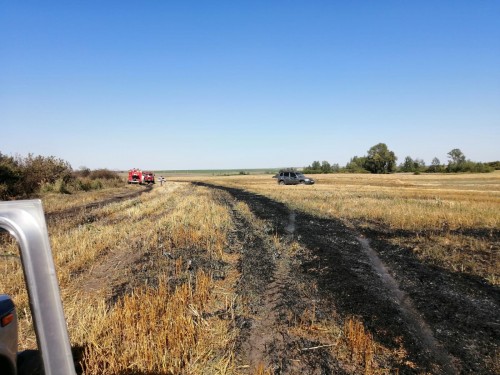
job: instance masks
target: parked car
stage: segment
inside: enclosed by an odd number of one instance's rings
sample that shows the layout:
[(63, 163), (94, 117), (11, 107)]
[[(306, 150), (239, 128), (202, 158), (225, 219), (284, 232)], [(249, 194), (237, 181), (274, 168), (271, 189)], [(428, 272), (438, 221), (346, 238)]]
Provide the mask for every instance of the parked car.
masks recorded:
[(306, 184), (310, 185), (315, 183), (314, 179), (304, 176), (302, 173), (293, 171), (281, 171), (277, 177), (278, 183), (281, 185), (289, 185), (302, 184)]
[(17, 358), (18, 334), (17, 316), (15, 306), (11, 298), (7, 295), (0, 295), (0, 374), (5, 375), (15, 375), (17, 372), (16, 366)]

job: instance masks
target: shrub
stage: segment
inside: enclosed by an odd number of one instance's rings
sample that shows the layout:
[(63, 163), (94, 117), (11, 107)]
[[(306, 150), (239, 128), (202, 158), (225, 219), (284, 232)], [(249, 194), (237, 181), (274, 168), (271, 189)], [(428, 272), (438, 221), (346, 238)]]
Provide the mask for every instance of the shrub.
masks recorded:
[(103, 188), (103, 184), (101, 180), (94, 180), (91, 182), (91, 186), (92, 190), (98, 190)]
[(8, 193), (9, 189), (7, 185), (3, 183), (0, 183), (0, 200), (3, 200), (8, 197), (9, 194)]
[(20, 156), (12, 157), (4, 155), (0, 154), (0, 200), (16, 198), (30, 198), (42, 193), (54, 192), (55, 193), (68, 194), (74, 191), (88, 191), (101, 189), (106, 186), (117, 187), (123, 182), (118, 173), (107, 169), (99, 169), (92, 171), (88, 168), (82, 167), (77, 171), (73, 171), (69, 163), (53, 156), (46, 157), (42, 156), (35, 156), (31, 154), (24, 158)]
[(120, 177), (117, 172), (106, 169), (96, 169), (98, 170), (94, 170), (89, 173), (89, 178), (93, 180), (101, 179), (106, 180), (111, 180), (120, 179)]
[(90, 179), (85, 177), (83, 178), (77, 178), (74, 183), (73, 186), (74, 190), (79, 191), (90, 191), (92, 188)]

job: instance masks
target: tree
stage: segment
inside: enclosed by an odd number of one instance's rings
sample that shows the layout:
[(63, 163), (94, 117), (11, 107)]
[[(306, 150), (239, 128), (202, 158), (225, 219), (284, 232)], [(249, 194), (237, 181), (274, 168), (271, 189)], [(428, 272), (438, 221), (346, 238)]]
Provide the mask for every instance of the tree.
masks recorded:
[(303, 171), (305, 173), (317, 174), (322, 173), (320, 161), (314, 161), (312, 164), (304, 168)]
[(414, 172), (415, 170), (415, 163), (413, 159), (409, 156), (406, 156), (405, 160), (404, 161), (400, 166), (400, 170), (403, 172)]
[(322, 173), (330, 173), (331, 171), (331, 166), (329, 162), (327, 161), (323, 161), (321, 165), (321, 169)]
[(417, 171), (420, 171), (425, 170), (426, 165), (424, 160), (422, 159), (416, 158), (414, 161), (415, 167)]
[(345, 168), (347, 172), (356, 173), (366, 173), (367, 171), (364, 166), (366, 162), (366, 157), (361, 157), (355, 156), (353, 157), (352, 157), (348, 163), (347, 163)]
[[(322, 161), (321, 163), (318, 161), (314, 161), (312, 164), (304, 168), (303, 169), (303, 173), (317, 174), (326, 173), (330, 173), (334, 172), (334, 169), (332, 165), (327, 161)], [(336, 171), (338, 172), (339, 168), (337, 163), (336, 167), (337, 167)]]
[(465, 156), (460, 149), (454, 149), (447, 153), (450, 159), (450, 162), (456, 164), (460, 164), (464, 162), (465, 162), (466, 158)]
[(16, 160), (12, 157), (4, 155), (0, 151), (0, 200), (7, 199), (11, 196), (15, 194), (15, 187), (18, 182), (21, 178), (21, 173), (20, 168)]
[(394, 171), (396, 166), (396, 162), (397, 158), (394, 153), (388, 149), (387, 145), (383, 143), (379, 143), (368, 150), (368, 153), (364, 167), (370, 172), (379, 174), (384, 173), (390, 173)]
[(430, 166), (427, 168), (427, 172), (432, 173), (439, 173), (444, 172), (444, 166), (442, 165), (441, 164), (440, 160), (436, 157), (434, 157), (432, 161)]
[(447, 168), (448, 172), (456, 172), (463, 171), (466, 160), (465, 156), (460, 149), (457, 148), (452, 150), (447, 154), (449, 159)]

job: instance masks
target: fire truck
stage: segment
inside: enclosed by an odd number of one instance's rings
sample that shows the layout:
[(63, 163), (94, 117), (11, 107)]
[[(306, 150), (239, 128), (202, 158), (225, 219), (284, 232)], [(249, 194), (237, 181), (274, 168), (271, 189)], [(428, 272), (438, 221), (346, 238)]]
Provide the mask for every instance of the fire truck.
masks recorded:
[(149, 184), (155, 184), (155, 174), (151, 171), (144, 171), (142, 172), (143, 176), (143, 182)]
[(135, 168), (130, 170), (129, 169), (128, 178), (128, 184), (142, 184), (143, 182), (143, 172), (140, 170)]
[(151, 171), (143, 171), (139, 169), (134, 168), (134, 169), (129, 170), (128, 177), (128, 184), (154, 184), (155, 182), (155, 176), (153, 172)]

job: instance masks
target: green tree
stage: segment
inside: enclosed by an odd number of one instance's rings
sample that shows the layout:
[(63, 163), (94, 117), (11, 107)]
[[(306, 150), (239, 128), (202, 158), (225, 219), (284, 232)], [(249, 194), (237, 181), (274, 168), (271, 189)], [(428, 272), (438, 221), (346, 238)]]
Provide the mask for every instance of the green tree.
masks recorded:
[(424, 171), (426, 166), (425, 161), (422, 159), (417, 158), (415, 159), (414, 160), (414, 172), (417, 172)]
[(457, 172), (464, 171), (465, 164), (466, 160), (465, 156), (460, 149), (457, 148), (452, 150), (447, 154), (449, 159), (447, 169), (448, 172)]
[(387, 145), (383, 143), (379, 143), (368, 150), (368, 156), (367, 154), (365, 165), (364, 164), (365, 169), (373, 173), (381, 174), (394, 172), (396, 166), (396, 162), (397, 158), (394, 153), (388, 149)]
[(450, 159), (450, 162), (457, 164), (458, 164), (462, 163), (466, 161), (466, 157), (465, 156), (460, 149), (454, 149), (447, 153)]
[(331, 167), (330, 163), (327, 161), (323, 161), (321, 165), (321, 169), (322, 173), (330, 173), (332, 168)]
[(15, 188), (21, 178), (21, 173), (20, 168), (16, 160), (12, 157), (4, 155), (0, 151), (0, 199), (3, 200), (15, 195)]
[(354, 173), (366, 173), (367, 171), (364, 166), (366, 162), (366, 157), (361, 157), (355, 156), (350, 159), (350, 160), (346, 165), (345, 169), (347, 172)]
[(445, 171), (445, 169), (443, 165), (442, 166), (440, 160), (436, 157), (434, 157), (432, 161), (430, 166), (427, 168), (426, 172), (433, 173), (441, 173)]
[(323, 173), (322, 170), (321, 165), (319, 161), (314, 161), (312, 164), (304, 168), (303, 171), (305, 173), (316, 174)]
[(415, 162), (410, 156), (406, 156), (404, 161), (400, 166), (400, 170), (403, 172), (414, 172), (415, 170)]

